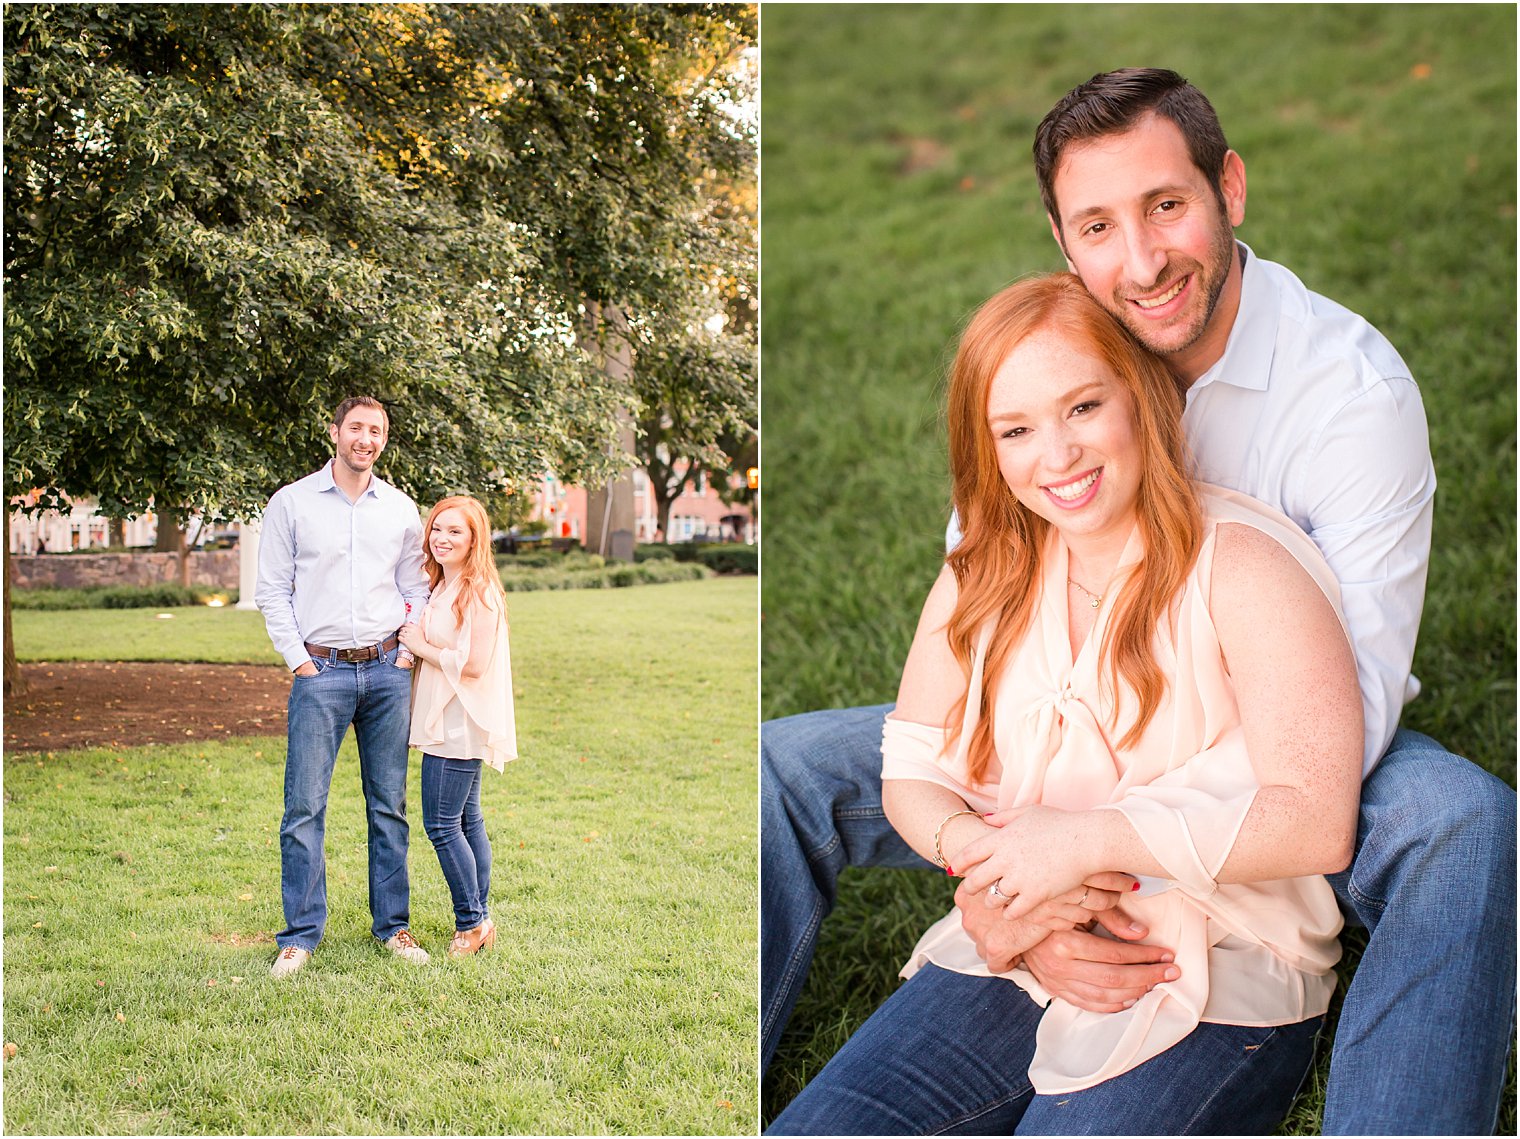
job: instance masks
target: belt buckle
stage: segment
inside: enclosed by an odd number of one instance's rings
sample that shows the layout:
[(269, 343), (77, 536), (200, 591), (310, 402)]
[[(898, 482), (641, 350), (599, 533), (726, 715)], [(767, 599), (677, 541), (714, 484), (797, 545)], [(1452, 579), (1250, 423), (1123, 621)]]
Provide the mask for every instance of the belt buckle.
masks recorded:
[(338, 649), (337, 656), (339, 661), (347, 663), (356, 663), (368, 658), (361, 654), (367, 653), (367, 649), (361, 648)]

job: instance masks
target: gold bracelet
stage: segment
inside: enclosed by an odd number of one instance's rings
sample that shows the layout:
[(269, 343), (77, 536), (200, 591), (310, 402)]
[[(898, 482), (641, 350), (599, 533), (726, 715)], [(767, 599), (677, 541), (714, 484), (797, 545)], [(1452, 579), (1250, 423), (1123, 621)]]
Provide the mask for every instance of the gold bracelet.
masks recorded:
[(941, 844), (943, 829), (952, 819), (963, 815), (973, 815), (980, 817), (978, 812), (963, 809), (951, 813), (939, 824), (934, 836), (934, 857), (937, 864), (942, 868), (949, 869), (948, 864), (943, 855)]

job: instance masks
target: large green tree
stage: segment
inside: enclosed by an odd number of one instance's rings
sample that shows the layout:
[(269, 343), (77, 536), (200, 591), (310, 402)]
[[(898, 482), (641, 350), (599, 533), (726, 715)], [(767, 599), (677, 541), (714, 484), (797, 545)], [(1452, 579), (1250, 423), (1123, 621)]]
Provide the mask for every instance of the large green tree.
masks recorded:
[(732, 116), (731, 60), (756, 34), (753, 5), (68, 5), (8, 5), (5, 11), (5, 495), (41, 490), (38, 507), (92, 495), (107, 513), (216, 511), (234, 517), (258, 510), (277, 486), (310, 470), (325, 454), (325, 415), (343, 395), (369, 391), (392, 405), (392, 442), (382, 473), (421, 499), (463, 489), (489, 497), (548, 466), (570, 479), (601, 479), (628, 460), (614, 452), (617, 407), (638, 407), (637, 394), (593, 369), (575, 336), (588, 301), (660, 322), (711, 278), (702, 181), (752, 164), (754, 139)]

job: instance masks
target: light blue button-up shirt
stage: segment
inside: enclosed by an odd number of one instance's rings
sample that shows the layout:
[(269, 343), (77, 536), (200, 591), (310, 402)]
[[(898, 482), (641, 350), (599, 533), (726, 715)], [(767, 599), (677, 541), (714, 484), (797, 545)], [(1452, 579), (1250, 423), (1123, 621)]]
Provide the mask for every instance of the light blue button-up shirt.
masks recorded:
[[(1364, 775), (1372, 771), (1392, 740), (1403, 705), (1420, 691), (1411, 669), (1423, 603), (1430, 549), (1435, 479), (1422, 400), (1409, 368), (1385, 338), (1363, 318), (1311, 291), (1284, 266), (1259, 259), (1241, 242), (1245, 257), (1240, 304), (1222, 357), (1187, 390), (1184, 427), (1195, 458), (1194, 477), (1247, 494), (1284, 512), (1317, 544), (1339, 581), (1344, 615), (1354, 648), (1364, 709)], [(952, 517), (946, 548), (960, 541), (957, 521)]]
[(1223, 356), (1188, 389), (1184, 425), (1194, 453), (1196, 478), (1244, 492), (1283, 511), (1316, 543), (1336, 575), (1357, 662), (1365, 725), (1364, 773), (1370, 773), (1391, 742), (1404, 703), (1420, 691), (1411, 668), (1422, 611), (1431, 540), (1435, 477), (1421, 395), (1408, 367), (1388, 341), (1362, 317), (1313, 292), (1283, 266), (1259, 259), (1242, 243), (1246, 255), (1241, 301)]
[(365, 647), (381, 643), (405, 623), (408, 603), (415, 620), (430, 595), (423, 565), (422, 525), (417, 507), (408, 496), (372, 474), (368, 488), (352, 503), (334, 482), (331, 461), (316, 472), (275, 492), (262, 520), (255, 599), (275, 647), (292, 671), (310, 659), (304, 641), (335, 648)]

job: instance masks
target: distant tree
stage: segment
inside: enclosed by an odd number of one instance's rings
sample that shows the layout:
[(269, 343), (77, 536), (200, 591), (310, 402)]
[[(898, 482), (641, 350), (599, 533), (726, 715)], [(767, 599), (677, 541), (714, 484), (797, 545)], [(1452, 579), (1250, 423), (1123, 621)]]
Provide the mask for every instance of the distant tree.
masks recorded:
[(669, 514), (675, 498), (705, 474), (725, 502), (747, 500), (747, 487), (729, 487), (732, 476), (752, 464), (757, 444), (758, 282), (756, 248), (757, 196), (752, 152), (750, 165), (735, 171), (735, 179), (703, 184), (707, 242), (691, 264), (705, 267), (706, 275), (687, 296), (683, 307), (658, 320), (643, 320), (636, 330), (638, 362), (634, 383), (644, 407), (638, 419), (637, 451), (640, 464), (649, 479), (661, 532), (669, 536)]
[(575, 342), (576, 323), (588, 298), (652, 313), (685, 302), (693, 273), (685, 250), (700, 243), (693, 170), (728, 168), (753, 140), (732, 126), (721, 64), (755, 37), (753, 5), (8, 5), (5, 10), (5, 496), (41, 489), (37, 509), (92, 495), (109, 516), (132, 516), (150, 504), (172, 524), (197, 510), (244, 517), (326, 455), (325, 416), (343, 395), (369, 391), (392, 406), (392, 442), (382, 473), (422, 500), (461, 490), (491, 496), (549, 466), (566, 478), (600, 479), (628, 460), (612, 452), (617, 407), (637, 404), (636, 394), (595, 371)]

